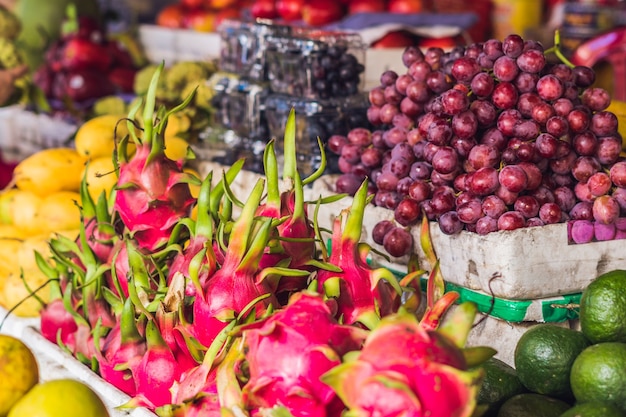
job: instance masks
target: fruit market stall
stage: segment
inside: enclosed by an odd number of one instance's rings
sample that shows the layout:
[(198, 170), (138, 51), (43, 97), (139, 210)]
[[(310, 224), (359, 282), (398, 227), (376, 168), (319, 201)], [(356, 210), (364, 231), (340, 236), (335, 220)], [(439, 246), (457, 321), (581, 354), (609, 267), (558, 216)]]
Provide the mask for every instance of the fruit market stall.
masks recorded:
[[(626, 411), (626, 398), (621, 393), (626, 352), (623, 323), (626, 259), (622, 252), (625, 175), (619, 108), (592, 68), (570, 64), (562, 50), (558, 31), (552, 47), (516, 34), (448, 48), (407, 46), (398, 51), (394, 68), (382, 68), (367, 87), (368, 47), (358, 33), (257, 20), (225, 19), (215, 35), (220, 47), (189, 40), (179, 28), (153, 32), (184, 39), (160, 44), (173, 49), (189, 45), (189, 55), (166, 65), (164, 57), (132, 66), (132, 84), (71, 109), (75, 129), (60, 144), (42, 141), (16, 164), (10, 185), (0, 195), (0, 272), (1, 333), (18, 337), (34, 352), (41, 372), (22, 404), (46, 382), (68, 378), (87, 383), (112, 415), (280, 414), (293, 416), (389, 413), (389, 394), (417, 415), (446, 416), (507, 415), (523, 408), (532, 415), (570, 416), (592, 407), (610, 417)], [(59, 48), (43, 67), (50, 77), (75, 61), (66, 49), (82, 27), (70, 7)], [(68, 111), (51, 88), (45, 94), (49, 104)]]

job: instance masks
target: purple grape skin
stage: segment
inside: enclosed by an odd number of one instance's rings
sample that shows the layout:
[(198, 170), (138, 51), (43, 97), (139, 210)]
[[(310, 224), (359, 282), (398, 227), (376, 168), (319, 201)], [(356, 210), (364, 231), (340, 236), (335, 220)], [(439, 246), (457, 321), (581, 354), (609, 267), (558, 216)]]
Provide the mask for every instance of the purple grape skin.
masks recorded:
[(394, 227), (385, 234), (383, 241), (383, 247), (391, 256), (400, 257), (407, 255), (412, 251), (413, 245), (413, 239), (411, 234), (405, 229), (401, 227)]
[(595, 240), (599, 241), (603, 241), (614, 240), (616, 233), (616, 227), (614, 223), (609, 224), (605, 224), (598, 222), (594, 222), (594, 234)]
[(382, 220), (377, 223), (372, 230), (372, 238), (375, 243), (382, 245), (384, 237), (389, 231), (395, 227), (395, 224), (390, 220)]
[(457, 234), (463, 230), (464, 226), (458, 217), (456, 211), (449, 211), (440, 215), (438, 220), (438, 224), (441, 230), (444, 234), (451, 235)]
[(576, 220), (571, 222), (569, 230), (570, 237), (573, 242), (577, 244), (582, 244), (591, 242), (594, 238), (594, 226), (592, 221), (586, 220)]

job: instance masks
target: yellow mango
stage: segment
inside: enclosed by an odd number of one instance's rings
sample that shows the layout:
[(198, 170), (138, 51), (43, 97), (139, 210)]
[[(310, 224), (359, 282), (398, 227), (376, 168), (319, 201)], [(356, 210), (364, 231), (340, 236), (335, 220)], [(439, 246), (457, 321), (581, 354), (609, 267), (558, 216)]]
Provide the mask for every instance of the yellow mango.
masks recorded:
[(15, 195), (20, 191), (15, 188), (8, 188), (0, 191), (0, 224), (12, 224), (11, 210), (11, 206)]
[(83, 170), (86, 159), (74, 149), (70, 148), (48, 148), (40, 151), (24, 159), (15, 167), (14, 176), (16, 187), (21, 190), (31, 191), (40, 196), (46, 196), (58, 191), (78, 191), (80, 185), (81, 179), (80, 175)]
[(0, 224), (0, 239), (15, 239), (20, 240), (28, 236), (24, 231), (12, 224), (10, 225), (4, 224)]
[(50, 298), (50, 291), (44, 288), (37, 290), (49, 280), (39, 269), (23, 270), (24, 281), (22, 278), (22, 272), (19, 270), (9, 270), (0, 293), (0, 305), (8, 310), (20, 304), (12, 313), (20, 317), (37, 317), (42, 308), (42, 305), (37, 298), (31, 296), (32, 291), (36, 291), (36, 295), (44, 302), (48, 302)]
[(110, 155), (91, 159), (85, 167), (80, 177), (86, 177), (88, 192), (96, 202), (103, 190), (108, 197), (113, 187), (117, 184), (117, 176), (115, 172), (112, 158)]
[(35, 258), (35, 252), (39, 253), (46, 259), (52, 255), (49, 243), (50, 234), (41, 234), (24, 239), (21, 244), (16, 254), (16, 258), (14, 258), (17, 262), (20, 268), (25, 269), (38, 269)]
[[(22, 241), (18, 239), (12, 238), (0, 238), (0, 271), (1, 273), (2, 268), (7, 269), (15, 267), (18, 263), (17, 258), (19, 252), (22, 246)], [(0, 273), (0, 279), (1, 280), (3, 279)]]
[(49, 195), (41, 199), (36, 216), (40, 232), (44, 233), (65, 230), (76, 229), (80, 227), (80, 210), (78, 204), (80, 204), (80, 193), (71, 191), (60, 191)]
[(127, 116), (123, 115), (101, 115), (88, 120), (81, 125), (78, 129), (75, 136), (75, 146), (78, 153), (84, 157), (92, 159), (100, 157), (112, 157), (115, 145), (115, 140), (118, 141), (128, 134), (127, 124), (126, 121), (121, 121)]
[(10, 214), (13, 221), (13, 226), (18, 229), (23, 236), (31, 236), (40, 233), (39, 223), (37, 217), (39, 204), (41, 203), (42, 198), (33, 192), (26, 190), (19, 190), (19, 192), (14, 195), (10, 209)]
[(164, 140), (165, 144), (165, 155), (170, 159), (177, 161), (186, 159), (188, 152), (189, 145), (187, 141), (181, 137), (175, 136), (168, 136), (166, 135)]

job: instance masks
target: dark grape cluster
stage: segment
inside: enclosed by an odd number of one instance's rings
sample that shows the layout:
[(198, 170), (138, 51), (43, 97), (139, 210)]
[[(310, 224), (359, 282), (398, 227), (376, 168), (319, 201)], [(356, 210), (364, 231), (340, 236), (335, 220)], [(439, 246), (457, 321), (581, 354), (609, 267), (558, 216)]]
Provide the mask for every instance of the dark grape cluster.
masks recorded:
[(267, 55), (267, 71), (270, 82), (270, 87), (273, 92), (315, 99), (327, 99), (335, 97), (345, 97), (357, 94), (360, 90), (364, 69), (364, 65), (350, 48), (350, 44), (346, 42), (327, 43), (323, 41), (294, 38), (281, 42), (273, 41), (268, 48)]
[(552, 60), (541, 44), (513, 34), (501, 41), (493, 39), (444, 52), (441, 48), (405, 48), (402, 58), (408, 72), (403, 74), (388, 70), (381, 75), (380, 85), (370, 90), (368, 114), (374, 130), (354, 129), (345, 136), (336, 135), (328, 140), (329, 150), (339, 155), (340, 175), (335, 184), (337, 192), (352, 193), (364, 178), (369, 178), (374, 204), (394, 211), (394, 221), (383, 221), (373, 231), (373, 239), (394, 256), (406, 255), (411, 249), (412, 241), (406, 229), (420, 221), (423, 215), (436, 222), (443, 233), (454, 234), (464, 230), (480, 234), (569, 221), (573, 242), (612, 239), (623, 234), (621, 216), (626, 215), (626, 164), (620, 156), (622, 142), (617, 130), (617, 116), (605, 110), (611, 101), (608, 91), (594, 86), (595, 72), (590, 68)]

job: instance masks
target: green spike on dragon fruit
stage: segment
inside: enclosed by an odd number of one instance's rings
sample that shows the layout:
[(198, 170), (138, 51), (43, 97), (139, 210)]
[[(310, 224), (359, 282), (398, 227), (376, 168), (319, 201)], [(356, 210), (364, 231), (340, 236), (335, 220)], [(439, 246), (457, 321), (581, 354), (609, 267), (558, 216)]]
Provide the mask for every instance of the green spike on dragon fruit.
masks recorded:
[(252, 302), (260, 298), (255, 307), (255, 317), (261, 317), (269, 306), (277, 306), (278, 303), (268, 283), (264, 280), (257, 279), (259, 263), (270, 237), (272, 219), (255, 216), (265, 188), (264, 180), (260, 178), (251, 192), (238, 218), (233, 224), (228, 243), (228, 250), (221, 266), (207, 281), (206, 286), (201, 293), (196, 296), (193, 307), (192, 335), (201, 343), (206, 346), (210, 345), (220, 331)]
[[(143, 138), (136, 137), (134, 124), (128, 121), (131, 134), (118, 145), (118, 182), (116, 188), (114, 208), (119, 214), (125, 226), (141, 247), (153, 251), (167, 243), (173, 228), (181, 217), (189, 217), (194, 200), (190, 192), (189, 183), (195, 178), (182, 170), (182, 161), (173, 161), (165, 156), (164, 136), (168, 118), (172, 114), (185, 108), (193, 98), (195, 90), (178, 106), (168, 111), (160, 108), (155, 116), (156, 92), (159, 78), (164, 66), (161, 62), (154, 74), (146, 98), (143, 116)], [(130, 157), (127, 140), (133, 140), (136, 150)], [(138, 109), (139, 104), (129, 112), (129, 120), (133, 120)]]
[(383, 318), (378, 327), (369, 334), (362, 349), (353, 360), (345, 362), (326, 373), (321, 379), (335, 390), (348, 409), (348, 415), (359, 417), (398, 417), (402, 416), (423, 417), (471, 417), (476, 407), (476, 398), (483, 376), (481, 368), (468, 370), (463, 353), (451, 340), (436, 331), (423, 328), (413, 314), (405, 311)]
[[(319, 269), (318, 274), (318, 280), (320, 292), (337, 299), (338, 313), (346, 324), (360, 323), (365, 326), (371, 328), (375, 327), (380, 318), (394, 312), (397, 308), (402, 291), (396, 277), (388, 268), (373, 268), (368, 264), (367, 259), (370, 249), (366, 244), (360, 242), (362, 232), (364, 212), (368, 201), (367, 188), (367, 181), (364, 181), (354, 196), (351, 208), (345, 210), (334, 220), (331, 242), (331, 252), (327, 263), (336, 266), (332, 269)], [(340, 269), (338, 273), (336, 267)]]

